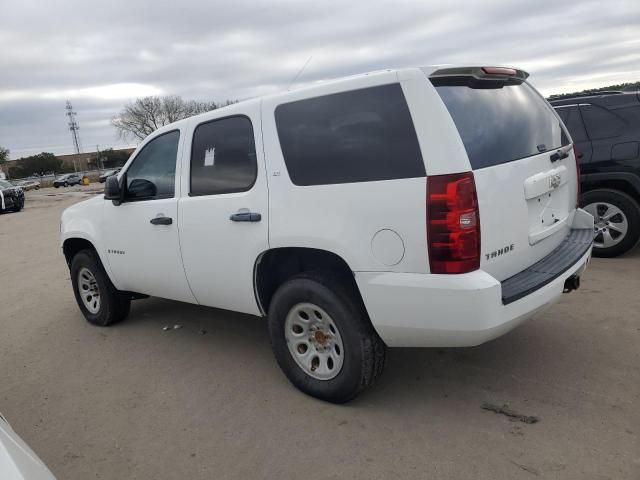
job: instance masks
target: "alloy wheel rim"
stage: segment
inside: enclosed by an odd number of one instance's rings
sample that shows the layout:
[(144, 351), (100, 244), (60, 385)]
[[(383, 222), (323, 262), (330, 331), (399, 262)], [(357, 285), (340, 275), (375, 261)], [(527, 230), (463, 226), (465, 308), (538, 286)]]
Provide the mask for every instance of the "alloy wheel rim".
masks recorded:
[(598, 248), (610, 248), (620, 243), (625, 238), (628, 231), (628, 221), (626, 216), (619, 207), (607, 202), (595, 202), (585, 206), (584, 209), (594, 217), (594, 246)]
[(339, 331), (336, 324), (328, 313), (313, 303), (300, 303), (293, 306), (287, 315), (285, 322), (285, 337), (289, 351), (297, 365), (308, 375), (319, 380), (331, 380), (339, 374), (344, 364), (344, 345)]
[(95, 314), (99, 312), (101, 303), (101, 298), (98, 284), (92, 272), (87, 267), (82, 267), (78, 273), (78, 286), (79, 294), (85, 307), (90, 313)]

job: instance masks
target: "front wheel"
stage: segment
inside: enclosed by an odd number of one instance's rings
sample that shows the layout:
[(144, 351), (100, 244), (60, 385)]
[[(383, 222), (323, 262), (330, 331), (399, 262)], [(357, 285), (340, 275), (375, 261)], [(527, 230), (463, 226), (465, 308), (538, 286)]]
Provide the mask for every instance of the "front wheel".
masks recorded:
[(91, 250), (82, 250), (73, 257), (70, 268), (71, 278), (75, 297), (79, 307), (88, 322), (100, 326), (107, 326), (125, 318), (129, 314), (131, 297), (115, 288), (108, 277), (95, 251)]
[(634, 199), (625, 193), (617, 190), (607, 189), (591, 190), (582, 195), (581, 202), (587, 212), (594, 216), (594, 236), (593, 255), (600, 257), (613, 257), (623, 254), (635, 246), (640, 238), (640, 207)]
[(64, 185), (64, 187), (68, 187), (69, 186), (68, 182), (65, 182)]
[(385, 346), (371, 324), (357, 292), (343, 279), (317, 274), (299, 274), (284, 283), (275, 293), (269, 308), (269, 330), (272, 347), (278, 363), (290, 381), (303, 392), (326, 401), (341, 403), (351, 400), (363, 390), (373, 384), (382, 372), (385, 359)]

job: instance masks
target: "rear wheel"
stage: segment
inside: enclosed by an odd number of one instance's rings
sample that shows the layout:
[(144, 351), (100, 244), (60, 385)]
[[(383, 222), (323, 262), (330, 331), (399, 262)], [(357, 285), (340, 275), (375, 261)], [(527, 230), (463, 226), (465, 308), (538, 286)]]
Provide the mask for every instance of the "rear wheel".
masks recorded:
[(269, 330), (273, 351), (280, 366), (292, 384), (304, 392), (315, 397), (335, 403), (348, 402), (364, 389), (373, 384), (382, 371), (385, 358), (385, 346), (373, 328), (359, 297), (344, 280), (323, 275), (303, 273), (295, 276), (281, 285), (274, 295), (269, 308)]
[(129, 312), (131, 299), (129, 295), (119, 291), (114, 287), (107, 275), (95, 251), (91, 250), (82, 250), (73, 257), (70, 269), (72, 283), (76, 301), (87, 321), (95, 325), (104, 326), (110, 325), (125, 318)]
[(628, 251), (635, 246), (640, 238), (640, 207), (636, 201), (624, 192), (608, 189), (599, 189), (589, 191), (582, 195), (581, 202), (585, 210), (594, 216), (594, 245), (593, 252), (595, 256), (604, 257), (612, 257), (620, 255)]

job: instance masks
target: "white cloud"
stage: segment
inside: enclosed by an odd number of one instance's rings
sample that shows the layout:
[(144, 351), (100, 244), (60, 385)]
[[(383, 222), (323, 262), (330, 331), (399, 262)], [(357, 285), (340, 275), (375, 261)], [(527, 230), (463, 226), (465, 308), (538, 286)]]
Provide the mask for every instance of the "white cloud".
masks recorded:
[(532, 82), (545, 94), (639, 80), (640, 4), (637, 0), (610, 0), (605, 3), (595, 0), (504, 0), (460, 0), (453, 2), (394, 0), (309, 1), (283, 0), (183, 0), (180, 4), (152, 1), (112, 0), (108, 2), (39, 2), (36, 9), (31, 2), (3, 2), (0, 30), (0, 56), (0, 143), (14, 152), (71, 145), (64, 114), (64, 100), (71, 99), (78, 114), (83, 144), (116, 144), (114, 132), (107, 122), (130, 97), (168, 93), (191, 98), (217, 100), (245, 98), (285, 89), (308, 57), (314, 56), (296, 85), (383, 68), (444, 63), (471, 63), (512, 64), (530, 72)]

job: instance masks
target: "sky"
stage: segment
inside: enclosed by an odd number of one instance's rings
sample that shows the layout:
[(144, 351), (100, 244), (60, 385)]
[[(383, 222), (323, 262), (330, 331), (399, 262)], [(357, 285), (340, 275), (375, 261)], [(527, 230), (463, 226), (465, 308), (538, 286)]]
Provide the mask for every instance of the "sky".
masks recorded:
[(46, 151), (57, 154), (74, 153), (65, 113), (65, 101), (70, 99), (77, 114), (83, 151), (132, 145), (119, 139), (109, 121), (128, 100), (145, 95), (177, 94), (187, 99), (210, 100), (243, 99), (285, 90), (306, 62), (312, 58), (293, 86), (380, 69), (450, 63), (472, 65), (513, 65), (530, 72), (530, 81), (545, 95), (640, 80), (640, 0), (578, 1), (569, 0), (455, 1), (301, 0), (290, 1), (138, 0), (81, 1), (69, 0), (0, 0), (0, 146), (11, 149), (11, 159)]

